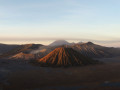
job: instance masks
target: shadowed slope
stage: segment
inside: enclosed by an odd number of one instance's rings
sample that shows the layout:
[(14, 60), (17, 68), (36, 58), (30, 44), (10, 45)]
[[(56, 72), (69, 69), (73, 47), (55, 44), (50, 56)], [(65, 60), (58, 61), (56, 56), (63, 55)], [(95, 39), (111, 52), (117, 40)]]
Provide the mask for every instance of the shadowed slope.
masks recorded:
[(12, 45), (6, 44), (1, 44), (0, 42), (0, 55), (9, 51), (20, 46), (21, 45), (14, 45), (10, 44)]
[(84, 56), (71, 48), (66, 48), (60, 47), (62, 48), (57, 48), (50, 53), (46, 56), (41, 59), (38, 60), (39, 63), (44, 64), (55, 66), (71, 66), (82, 65), (95, 64), (96, 62), (96, 61)]

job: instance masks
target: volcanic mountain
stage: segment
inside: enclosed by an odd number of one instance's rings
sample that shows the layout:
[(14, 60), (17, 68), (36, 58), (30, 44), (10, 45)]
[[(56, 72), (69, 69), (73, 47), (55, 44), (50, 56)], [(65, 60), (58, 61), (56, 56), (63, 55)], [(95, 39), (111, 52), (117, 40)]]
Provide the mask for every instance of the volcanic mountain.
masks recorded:
[[(85, 56), (93, 58), (109, 58), (113, 57), (120, 56), (120, 52), (119, 54), (120, 50), (120, 48), (107, 47), (95, 44), (91, 42), (83, 43), (84, 42), (70, 45), (63, 45), (63, 47), (67, 48), (71, 48)], [(40, 48), (38, 48), (40, 49), (36, 51), (38, 52), (34, 51), (35, 52), (37, 53), (35, 54), (41, 56), (41, 58), (45, 56), (55, 49), (56, 48), (62, 47), (60, 46), (48, 46), (44, 47), (44, 46)]]
[[(71, 48), (77, 51), (83, 55), (88, 57), (95, 58), (109, 58), (113, 57), (120, 56), (120, 52), (119, 54), (120, 50), (120, 48), (107, 47), (95, 44), (91, 42), (83, 43), (84, 42), (70, 45), (63, 45), (63, 47)], [(47, 49), (44, 53), (50, 53), (52, 49), (53, 51), (55, 48), (59, 48), (61, 46), (55, 46), (57, 47), (53, 46), (48, 48)]]
[(78, 66), (93, 64), (97, 63), (97, 61), (93, 60), (90, 58), (84, 56), (78, 52), (74, 50), (71, 48), (59, 47), (61, 48), (57, 48), (50, 53), (44, 57), (38, 60), (38, 64), (39, 63), (42, 65), (46, 65), (50, 66), (48, 65), (53, 66), (73, 66), (80, 65)]
[[(62, 46), (48, 46), (44, 46), (40, 44), (24, 44), (26, 45), (11, 46), (9, 47), (14, 47), (13, 49), (11, 48), (12, 49), (8, 51), (3, 54), (0, 55), (0, 58), (3, 58), (8, 59), (6, 58), (10, 59), (8, 58), (15, 59), (25, 59), (29, 56), (28, 54), (32, 55), (31, 54), (35, 57), (33, 58), (36, 59), (42, 58), (51, 52), (56, 48), (57, 48), (61, 47)], [(120, 48), (107, 47), (95, 44), (91, 42), (84, 43), (82, 42), (83, 43), (70, 44), (69, 42), (69, 45), (61, 45), (63, 46), (62, 47), (66, 48), (71, 48), (76, 51), (87, 57), (96, 58), (109, 58), (114, 57), (118, 56), (116, 57), (120, 56)], [(2, 49), (6, 51), (7, 47), (6, 49), (4, 48)], [(26, 56), (26, 58), (22, 58), (24, 57)], [(31, 59), (31, 55), (30, 58), (28, 59)], [(4, 46), (6, 45), (1, 45)], [(0, 50), (2, 50), (1, 48)], [(21, 54), (22, 53), (24, 54)]]
[(66, 45), (70, 45), (70, 43), (64, 40), (57, 40), (55, 41), (48, 46), (57, 46)]
[(119, 56), (120, 54), (119, 55), (120, 49), (116, 48), (108, 47), (101, 46), (93, 43), (91, 42), (87, 42), (89, 43), (75, 44), (68, 47), (70, 47), (79, 52), (85, 56), (91, 57), (94, 58), (101, 58), (106, 57), (106, 58), (110, 57)]
[[(18, 54), (22, 53), (24, 53), (29, 54), (31, 51), (39, 49), (39, 47), (44, 46), (40, 44), (24, 44), (26, 45), (21, 45), (18, 47), (14, 48), (11, 50), (7, 52), (2, 55), (0, 55), (0, 58), (4, 58), (5, 57), (6, 58), (11, 56), (11, 57)], [(23, 54), (21, 54), (21, 55), (22, 55)]]

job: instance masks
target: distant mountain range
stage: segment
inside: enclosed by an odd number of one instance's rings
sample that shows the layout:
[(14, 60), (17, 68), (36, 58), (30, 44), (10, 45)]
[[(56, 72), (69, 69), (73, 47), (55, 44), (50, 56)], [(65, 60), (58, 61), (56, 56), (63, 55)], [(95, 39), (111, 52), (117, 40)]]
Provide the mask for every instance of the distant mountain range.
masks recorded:
[(30, 59), (36, 60), (40, 59), (44, 57), (57, 48), (60, 48), (61, 46), (65, 48), (70, 48), (76, 51), (84, 56), (92, 58), (105, 58), (103, 57), (108, 58), (113, 57), (120, 56), (120, 48), (106, 47), (95, 44), (91, 42), (83, 43), (84, 42), (76, 43), (72, 43), (72, 44), (64, 40), (58, 40), (47, 46), (45, 46), (41, 44), (33, 44), (17, 45), (11, 45), (13, 46), (5, 45), (4, 47), (4, 43), (2, 46), (3, 48), (1, 49), (0, 47), (0, 51), (2, 54), (1, 53), (0, 58), (12, 59), (19, 60), (17, 59), (22, 60), (32, 60)]
[[(71, 48), (86, 56), (93, 58), (105, 58), (106, 56), (106, 58), (110, 57), (119, 56), (120, 54), (120, 48), (106, 47), (95, 44), (91, 42), (83, 43), (84, 42), (80, 43), (79, 43), (67, 45), (60, 45), (68, 48)], [(46, 55), (52, 51), (56, 48), (61, 47), (59, 46), (54, 46), (50, 47), (52, 46), (48, 46), (45, 48), (41, 49), (41, 51), (45, 51), (43, 52), (47, 54)]]

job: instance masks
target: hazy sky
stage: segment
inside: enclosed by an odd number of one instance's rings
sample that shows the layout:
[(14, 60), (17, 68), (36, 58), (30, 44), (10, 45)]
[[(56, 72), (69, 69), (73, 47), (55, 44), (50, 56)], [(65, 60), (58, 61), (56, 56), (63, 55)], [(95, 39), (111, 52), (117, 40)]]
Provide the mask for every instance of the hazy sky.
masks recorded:
[(25, 42), (25, 40), (36, 41), (34, 40), (44, 39), (48, 40), (53, 39), (62, 39), (77, 40), (88, 39), (102, 41), (118, 41), (120, 38), (120, 0), (0, 0), (0, 42), (6, 42), (13, 43), (13, 41), (21, 41)]

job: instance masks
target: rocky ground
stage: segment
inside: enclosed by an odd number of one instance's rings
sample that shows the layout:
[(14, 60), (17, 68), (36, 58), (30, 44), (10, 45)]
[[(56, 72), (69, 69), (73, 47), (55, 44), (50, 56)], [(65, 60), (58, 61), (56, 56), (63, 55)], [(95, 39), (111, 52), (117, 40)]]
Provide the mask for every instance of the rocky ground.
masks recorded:
[(99, 60), (106, 62), (103, 64), (96, 65), (90, 66), (92, 65), (81, 67), (72, 67), (66, 68), (60, 67), (62, 68), (56, 68), (44, 67), (34, 66), (30, 64), (28, 64), (28, 61), (20, 61), (0, 60), (0, 90), (120, 90), (120, 66), (119, 57), (115, 57), (117, 58), (108, 59), (104, 58)]

